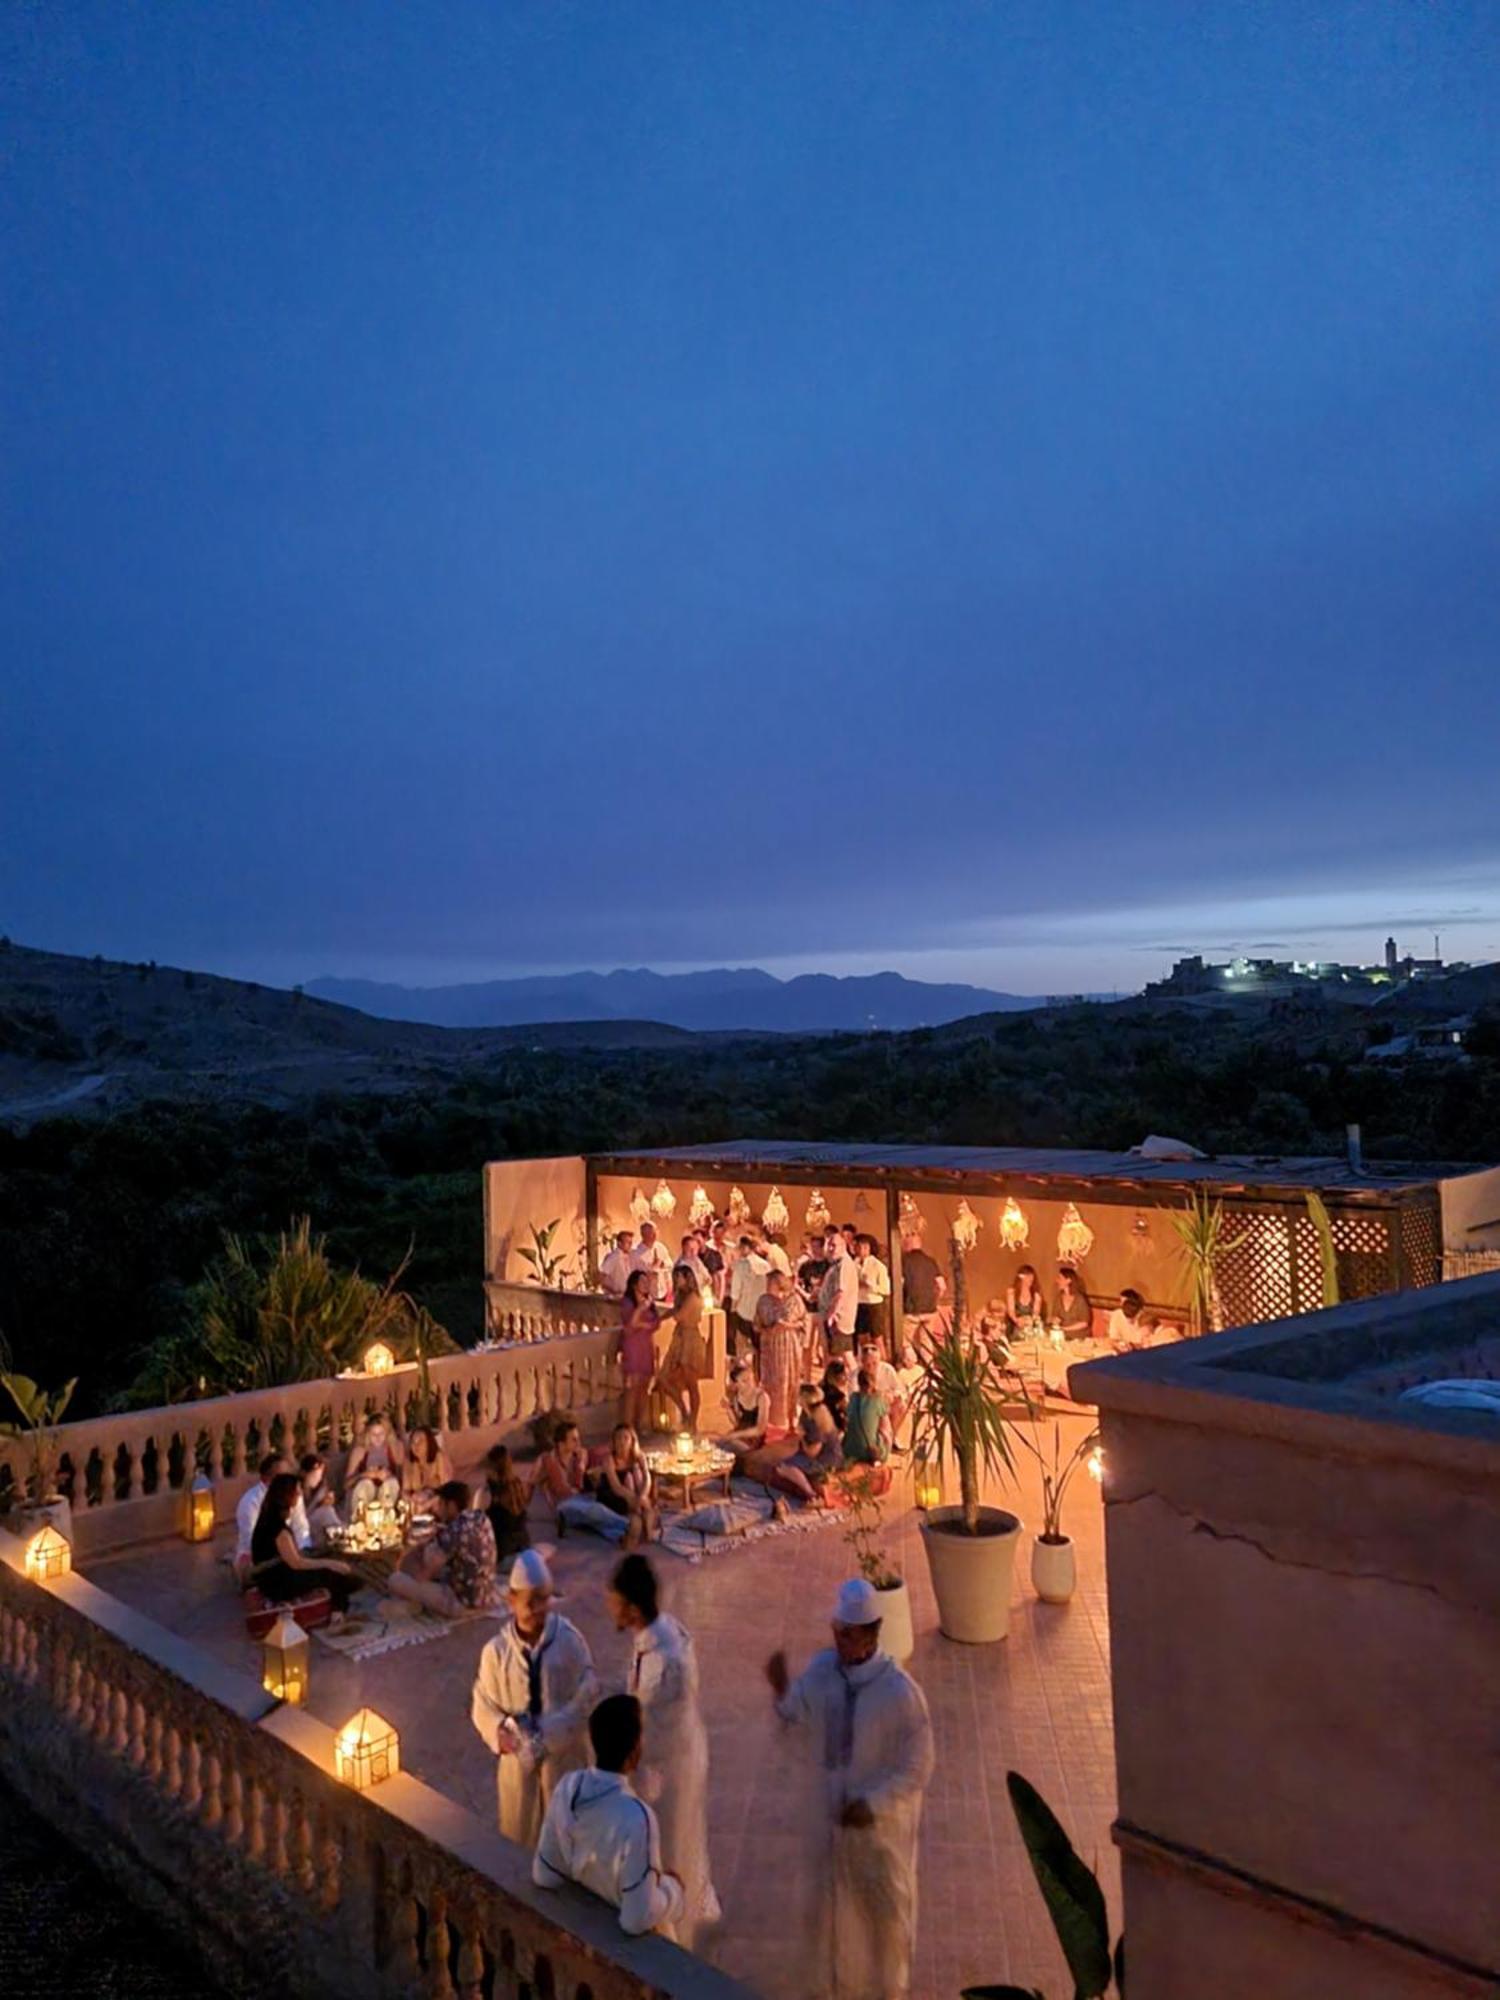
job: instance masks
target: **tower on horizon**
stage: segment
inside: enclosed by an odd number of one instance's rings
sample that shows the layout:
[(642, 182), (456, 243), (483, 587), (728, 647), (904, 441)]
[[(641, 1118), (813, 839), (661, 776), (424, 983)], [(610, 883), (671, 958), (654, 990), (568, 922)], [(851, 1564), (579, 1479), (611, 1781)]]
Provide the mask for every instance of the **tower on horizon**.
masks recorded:
[(1396, 943), (1393, 937), (1388, 936), (1385, 942), (1385, 964), (1387, 972), (1394, 978), (1396, 976), (1398, 960)]

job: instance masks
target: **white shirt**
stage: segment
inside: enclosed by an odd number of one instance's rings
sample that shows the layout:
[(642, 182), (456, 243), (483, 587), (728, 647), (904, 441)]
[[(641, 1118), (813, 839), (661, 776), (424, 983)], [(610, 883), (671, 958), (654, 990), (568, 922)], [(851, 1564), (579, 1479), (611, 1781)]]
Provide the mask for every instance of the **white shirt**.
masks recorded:
[(889, 1270), (877, 1256), (870, 1254), (858, 1263), (858, 1304), (881, 1304), (891, 1296), (892, 1286)]
[(713, 1289), (711, 1277), (707, 1268), (697, 1256), (679, 1256), (673, 1268), (688, 1270), (691, 1274), (695, 1284), (707, 1304), (713, 1301)]
[(792, 1266), (788, 1254), (782, 1246), (768, 1241), (764, 1250), (764, 1255), (773, 1269), (789, 1277), (792, 1275)]
[(657, 1303), (669, 1303), (672, 1295), (671, 1274), (673, 1260), (659, 1237), (650, 1245), (639, 1243), (630, 1256), (630, 1270), (647, 1270), (654, 1274), (654, 1296)]
[(630, 1272), (634, 1268), (632, 1254), (621, 1249), (617, 1246), (608, 1253), (600, 1264), (600, 1280), (603, 1290), (615, 1298), (623, 1297)]
[(742, 1319), (753, 1320), (756, 1306), (764, 1294), (771, 1267), (765, 1258), (755, 1251), (736, 1257), (730, 1272), (730, 1302), (732, 1310)]
[[(236, 1560), (250, 1559), (254, 1528), (268, 1490), (265, 1480), (257, 1480), (242, 1496), (236, 1508)], [(292, 1507), (289, 1523), (298, 1549), (303, 1550), (309, 1546), (312, 1538), (303, 1498), (300, 1492)]]
[(533, 1881), (540, 1887), (554, 1889), (573, 1880), (618, 1909), (621, 1928), (627, 1935), (640, 1935), (672, 1921), (682, 1910), (682, 1890), (676, 1878), (662, 1872), (658, 1826), (650, 1807), (636, 1797), (626, 1776), (589, 1768), (569, 1773), (558, 1782), (548, 1807), (532, 1868)]

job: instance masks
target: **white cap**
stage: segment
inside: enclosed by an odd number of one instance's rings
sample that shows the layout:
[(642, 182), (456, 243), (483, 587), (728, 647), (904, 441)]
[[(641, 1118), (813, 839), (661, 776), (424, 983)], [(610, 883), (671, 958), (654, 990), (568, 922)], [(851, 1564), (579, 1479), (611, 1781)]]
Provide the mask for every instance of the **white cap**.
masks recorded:
[(510, 1590), (553, 1589), (553, 1580), (547, 1561), (539, 1551), (529, 1548), (518, 1553), (509, 1573), (508, 1586)]
[(883, 1616), (878, 1594), (864, 1578), (853, 1578), (841, 1584), (832, 1614), (832, 1622), (846, 1626), (862, 1626), (881, 1622)]

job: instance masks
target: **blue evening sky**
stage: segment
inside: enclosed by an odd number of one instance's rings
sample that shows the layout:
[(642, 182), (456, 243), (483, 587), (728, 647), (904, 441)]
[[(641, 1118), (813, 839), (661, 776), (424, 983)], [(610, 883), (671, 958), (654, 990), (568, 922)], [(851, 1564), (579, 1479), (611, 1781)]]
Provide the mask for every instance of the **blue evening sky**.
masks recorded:
[(1392, 924), (1406, 948), (1500, 957), (1500, 253), (1499, 8), (1464, 4), (1069, 4), (1069, 0), (491, 0), (366, 4), (11, 5), (0, 20), (3, 575), (0, 579), (0, 927), (24, 942), (292, 980), (335, 970), (426, 980), (575, 965), (736, 963), (906, 971), (1039, 991), (1138, 985), (1181, 947), (1372, 957)]

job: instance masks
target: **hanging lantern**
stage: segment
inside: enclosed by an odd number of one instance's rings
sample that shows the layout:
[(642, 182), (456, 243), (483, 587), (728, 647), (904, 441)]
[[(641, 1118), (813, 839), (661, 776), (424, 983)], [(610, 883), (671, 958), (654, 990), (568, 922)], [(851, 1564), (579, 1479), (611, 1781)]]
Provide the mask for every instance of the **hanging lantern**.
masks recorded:
[(791, 1219), (786, 1204), (777, 1187), (773, 1186), (762, 1215), (762, 1221), (766, 1230), (773, 1234), (780, 1234), (786, 1230)]
[(1069, 1202), (1058, 1232), (1057, 1245), (1059, 1259), (1065, 1264), (1076, 1264), (1087, 1257), (1094, 1241), (1093, 1233), (1084, 1222), (1075, 1204)]
[(694, 1188), (687, 1217), (690, 1226), (695, 1229), (700, 1229), (712, 1221), (714, 1210), (704, 1187), (700, 1184)]
[(1150, 1228), (1148, 1219), (1142, 1211), (1136, 1210), (1129, 1229), (1129, 1251), (1132, 1258), (1139, 1259), (1149, 1255), (1151, 1251)]
[(914, 1497), (916, 1508), (925, 1511), (938, 1506), (942, 1503), (942, 1490), (938, 1470), (934, 1464), (924, 1461), (917, 1461), (914, 1466)]
[(72, 1571), (72, 1550), (70, 1544), (51, 1524), (42, 1527), (27, 1543), (25, 1553), (25, 1574), (34, 1581), (49, 1581), (66, 1575)]
[(731, 1225), (738, 1226), (744, 1223), (749, 1217), (750, 1212), (748, 1202), (739, 1186), (733, 1186), (730, 1190), (727, 1202), (727, 1219)]
[(640, 1187), (636, 1186), (633, 1191), (629, 1206), (629, 1211), (637, 1228), (651, 1219), (651, 1206)]
[(980, 1227), (979, 1220), (966, 1199), (962, 1199), (952, 1226), (952, 1240), (962, 1253), (970, 1252), (977, 1243)]
[(200, 1471), (183, 1488), (179, 1497), (180, 1527), (183, 1538), (190, 1543), (201, 1543), (212, 1539), (216, 1526), (216, 1502), (213, 1482)]
[(925, 1219), (913, 1196), (908, 1192), (902, 1192), (899, 1199), (899, 1220), (901, 1229), (907, 1233), (920, 1235), (925, 1229)]
[(1026, 1247), (1029, 1235), (1029, 1222), (1013, 1195), (1006, 1199), (1000, 1221), (1000, 1233), (1002, 1244), (1007, 1250), (1018, 1250)]
[(689, 1432), (684, 1431), (675, 1435), (675, 1455), (678, 1463), (690, 1463), (694, 1457), (696, 1448), (694, 1436)]
[(358, 1790), (367, 1790), (400, 1772), (399, 1739), (396, 1730), (373, 1710), (367, 1707), (361, 1709), (340, 1730), (335, 1739), (335, 1771), (339, 1779)]
[(669, 1220), (675, 1212), (677, 1203), (675, 1195), (665, 1179), (659, 1179), (657, 1187), (651, 1199), (650, 1207), (654, 1216), (664, 1221)]
[(871, 1204), (865, 1192), (861, 1190), (856, 1194), (853, 1206), (855, 1216), (871, 1214)]
[(391, 1374), (395, 1367), (395, 1357), (390, 1347), (383, 1342), (376, 1341), (366, 1349), (363, 1360), (364, 1373), (373, 1376), (385, 1376)]
[(274, 1699), (292, 1705), (303, 1705), (306, 1700), (309, 1677), (309, 1643), (306, 1635), (289, 1612), (283, 1611), (271, 1628), (263, 1643), (263, 1687)]
[(811, 1231), (820, 1233), (825, 1232), (831, 1226), (832, 1218), (831, 1212), (821, 1190), (814, 1190), (805, 1213), (806, 1226)]

